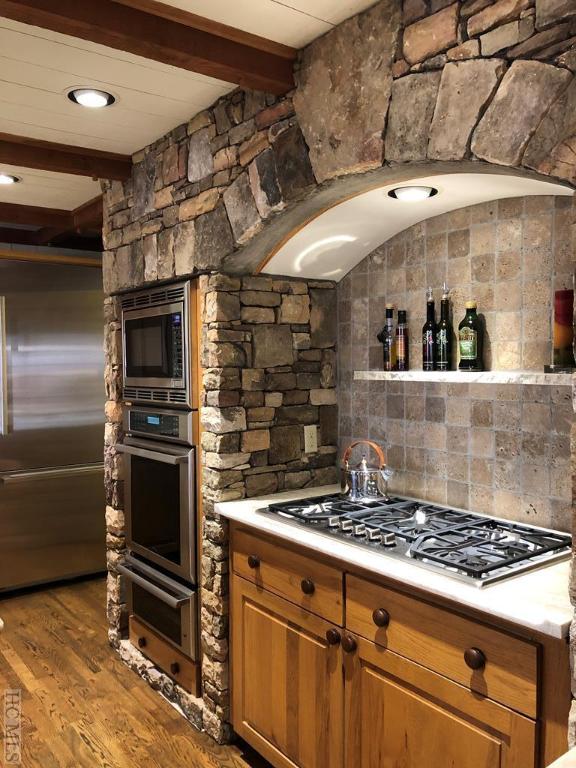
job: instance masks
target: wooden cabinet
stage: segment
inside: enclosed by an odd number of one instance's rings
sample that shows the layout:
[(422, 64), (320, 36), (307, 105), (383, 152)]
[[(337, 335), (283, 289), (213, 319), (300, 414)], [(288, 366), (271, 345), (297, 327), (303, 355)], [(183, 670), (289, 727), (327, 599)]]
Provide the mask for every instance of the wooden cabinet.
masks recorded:
[(256, 586), (237, 576), (233, 576), (232, 590), (233, 702), (233, 725), (236, 731), (275, 765), (284, 768), (298, 766), (305, 768), (343, 768), (343, 721), (344, 693), (341, 650), (338, 642), (341, 630), (318, 617)]
[[(535, 719), (537, 712), (537, 646), (519, 638), (420, 600), (405, 595), (362, 578), (348, 575), (346, 583), (347, 628), (382, 646), (435, 671), (493, 700)], [(465, 662), (469, 653), (478, 653), (478, 667), (474, 670)], [(375, 611), (383, 612), (386, 618), (385, 626), (378, 626)]]
[(364, 639), (347, 636), (357, 647), (344, 655), (346, 702), (346, 768), (382, 768), (388, 766), (407, 768), (447, 768), (532, 768), (535, 758), (535, 722), (489, 700), (478, 696), (465, 688)]
[(232, 557), (232, 565), (234, 572), (255, 584), (288, 600), (336, 624), (343, 625), (343, 574), (341, 570), (330, 566), (304, 555), (243, 531), (235, 533)]
[(185, 655), (152, 630), (148, 625), (131, 615), (129, 621), (129, 637), (132, 644), (136, 647), (160, 669), (164, 672), (183, 688), (196, 696), (200, 696), (200, 680), (198, 664)]
[[(425, 595), (419, 596), (344, 571), (344, 567), (304, 550), (285, 549), (282, 543), (232, 526), (232, 593), (231, 597), (232, 721), (236, 731), (278, 768), (542, 768), (565, 751), (570, 695), (570, 680), (567, 645), (558, 639), (529, 637), (475, 614), (461, 614)], [(301, 579), (310, 578), (316, 587), (310, 595), (302, 594)]]

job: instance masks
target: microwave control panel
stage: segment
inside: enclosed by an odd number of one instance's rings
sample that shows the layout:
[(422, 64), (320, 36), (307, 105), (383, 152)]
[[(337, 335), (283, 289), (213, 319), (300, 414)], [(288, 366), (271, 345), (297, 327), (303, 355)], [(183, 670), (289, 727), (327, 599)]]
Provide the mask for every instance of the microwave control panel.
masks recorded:
[(172, 346), (173, 376), (174, 379), (183, 379), (183, 347), (182, 324), (182, 317), (181, 313), (176, 313), (171, 316), (172, 336)]

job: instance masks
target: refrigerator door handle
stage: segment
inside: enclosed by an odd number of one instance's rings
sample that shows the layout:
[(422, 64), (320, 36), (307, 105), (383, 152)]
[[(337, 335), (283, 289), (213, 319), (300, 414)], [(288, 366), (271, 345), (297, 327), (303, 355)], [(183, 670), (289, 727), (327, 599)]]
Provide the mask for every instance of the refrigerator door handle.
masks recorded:
[(7, 356), (6, 333), (6, 301), (4, 296), (0, 296), (0, 436), (6, 436), (9, 432), (8, 397)]
[(81, 476), (103, 472), (104, 468), (104, 463), (60, 467), (54, 468), (0, 474), (0, 482), (7, 484), (23, 483), (41, 480), (46, 480), (69, 477)]

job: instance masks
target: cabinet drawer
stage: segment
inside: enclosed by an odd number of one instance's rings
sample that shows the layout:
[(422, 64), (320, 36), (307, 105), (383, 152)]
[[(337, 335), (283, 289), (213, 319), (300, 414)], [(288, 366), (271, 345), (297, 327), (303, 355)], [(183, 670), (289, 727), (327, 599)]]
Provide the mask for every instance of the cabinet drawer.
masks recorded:
[(308, 556), (294, 552), (282, 545), (278, 545), (241, 530), (235, 530), (233, 536), (232, 568), (234, 572), (258, 586), (277, 594), (335, 624), (343, 625), (343, 575), (341, 571), (319, 562)]
[(139, 621), (135, 616), (129, 616), (129, 635), (130, 641), (141, 653), (152, 661), (164, 672), (183, 688), (196, 696), (200, 695), (198, 665), (158, 635), (143, 622)]
[[(352, 631), (374, 642), (445, 676), (495, 701), (533, 718), (537, 716), (537, 646), (490, 627), (360, 578), (348, 575), (346, 589), (346, 626)], [(483, 665), (474, 670), (466, 663), (464, 655), (468, 650), (470, 663), (486, 661)]]

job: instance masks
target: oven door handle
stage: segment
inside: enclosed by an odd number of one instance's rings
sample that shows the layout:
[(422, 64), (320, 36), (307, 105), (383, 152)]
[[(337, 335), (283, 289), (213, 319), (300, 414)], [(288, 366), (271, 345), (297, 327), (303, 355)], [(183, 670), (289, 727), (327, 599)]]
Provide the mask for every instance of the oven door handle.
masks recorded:
[(173, 609), (178, 609), (183, 605), (190, 600), (190, 594), (184, 593), (179, 597), (175, 597), (169, 594), (157, 586), (147, 579), (141, 576), (129, 567), (118, 563), (117, 569), (120, 573), (128, 578), (137, 584)]
[(161, 462), (172, 465), (178, 465), (188, 461), (188, 454), (184, 455), (174, 455), (150, 450), (130, 445), (123, 444), (119, 444), (115, 446), (117, 451), (139, 457)]

